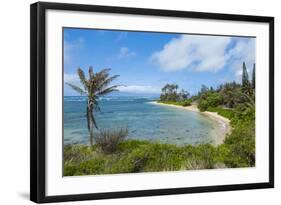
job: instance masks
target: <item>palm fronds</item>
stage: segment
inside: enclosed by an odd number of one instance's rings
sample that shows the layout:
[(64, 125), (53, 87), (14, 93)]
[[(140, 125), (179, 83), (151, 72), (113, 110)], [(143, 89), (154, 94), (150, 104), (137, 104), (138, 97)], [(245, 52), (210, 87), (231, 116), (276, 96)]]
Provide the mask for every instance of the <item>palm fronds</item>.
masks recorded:
[(94, 75), (93, 68), (91, 65), (89, 68), (89, 79), (93, 78)]
[(117, 87), (119, 86), (117, 85), (109, 87), (108, 87), (103, 90), (99, 91), (98, 94), (100, 96), (102, 96), (110, 93), (114, 91), (118, 91)]
[(70, 83), (65, 82), (67, 83), (66, 84), (72, 88), (74, 90), (80, 94), (81, 95), (86, 94), (88, 93), (81, 88), (77, 86)]
[(112, 81), (119, 77), (119, 75), (114, 75), (114, 76), (107, 78), (106, 78), (101, 82), (99, 86), (97, 86), (96, 90), (100, 92), (101, 91), (107, 87)]
[(77, 73), (79, 77), (81, 83), (84, 87), (86, 91), (88, 88), (88, 83), (85, 76), (84, 71), (80, 68), (78, 68), (77, 71)]

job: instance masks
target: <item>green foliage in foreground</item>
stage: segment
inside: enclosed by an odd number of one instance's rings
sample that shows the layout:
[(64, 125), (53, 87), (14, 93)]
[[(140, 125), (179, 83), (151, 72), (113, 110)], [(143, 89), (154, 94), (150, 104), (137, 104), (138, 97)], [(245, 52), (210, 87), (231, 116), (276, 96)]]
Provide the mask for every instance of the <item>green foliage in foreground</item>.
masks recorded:
[(218, 147), (219, 151), (223, 157), (224, 164), (228, 167), (250, 167), (255, 166), (255, 127), (254, 122), (250, 122), (252, 123), (243, 123), (239, 125), (238, 124), (232, 132), (231, 135), (226, 138), (223, 144)]
[(185, 99), (187, 100), (179, 101), (160, 101), (162, 100), (158, 101), (156, 101), (164, 104), (169, 104), (174, 105), (185, 106), (183, 107), (188, 106), (190, 106), (192, 102), (192, 100), (190, 99)]
[(233, 168), (238, 167), (248, 167), (255, 166), (255, 148), (254, 125), (247, 124), (243, 124), (234, 129), (230, 135), (226, 137), (225, 141), (222, 145), (216, 146), (209, 144), (202, 144), (195, 146), (188, 145), (184, 146), (180, 146), (147, 141), (133, 140), (126, 140), (119, 143), (114, 153), (105, 153), (99, 145), (95, 145), (91, 147), (84, 145), (69, 145), (64, 147), (64, 176), (107, 174), (145, 172), (166, 171), (189, 170), (223, 168), (229, 167)]
[(67, 176), (80, 175), (124, 173), (145, 172), (164, 171), (183, 170), (206, 169), (210, 169), (218, 167), (224, 167), (224, 164), (219, 160), (221, 158), (216, 147), (206, 144), (195, 146), (187, 146), (179, 147), (175, 145), (158, 143), (154, 142), (134, 140), (128, 140), (120, 143), (116, 152), (111, 154), (106, 154), (97, 146), (91, 147), (78, 145), (66, 146), (64, 150), (64, 157), (65, 161), (64, 166), (64, 175)]

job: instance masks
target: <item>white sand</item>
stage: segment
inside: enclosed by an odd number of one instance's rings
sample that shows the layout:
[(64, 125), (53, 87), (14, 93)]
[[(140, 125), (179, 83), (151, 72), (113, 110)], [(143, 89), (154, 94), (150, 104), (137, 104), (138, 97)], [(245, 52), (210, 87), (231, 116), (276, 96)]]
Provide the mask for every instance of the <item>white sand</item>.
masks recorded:
[(225, 138), (226, 134), (230, 133), (231, 131), (230, 120), (222, 116), (218, 115), (218, 113), (214, 112), (204, 111), (206, 112), (200, 112), (198, 108), (197, 109), (197, 105), (193, 104), (189, 106), (184, 107), (179, 105), (166, 104), (157, 102), (149, 102), (152, 104), (160, 105), (164, 106), (168, 106), (178, 108), (189, 111), (198, 112), (208, 117), (217, 122), (215, 128), (217, 132), (216, 138), (214, 139), (216, 145), (222, 144)]

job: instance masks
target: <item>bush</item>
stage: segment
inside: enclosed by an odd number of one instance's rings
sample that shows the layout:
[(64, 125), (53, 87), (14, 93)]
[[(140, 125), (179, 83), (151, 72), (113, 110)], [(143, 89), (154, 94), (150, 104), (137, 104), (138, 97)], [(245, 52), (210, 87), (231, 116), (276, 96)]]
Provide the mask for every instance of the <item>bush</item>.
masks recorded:
[(201, 95), (200, 98), (198, 102), (198, 107), (200, 110), (201, 111), (205, 111), (209, 108), (211, 107), (215, 107), (219, 106), (222, 102), (223, 99), (221, 94), (220, 93), (212, 92), (208, 92), (203, 94), (202, 93), (202, 97)]
[(119, 143), (123, 141), (127, 137), (128, 133), (128, 129), (126, 128), (122, 128), (118, 130), (112, 130), (114, 131), (108, 130), (102, 130), (97, 134), (94, 137), (95, 141), (97, 146), (101, 148), (101, 149), (104, 153), (108, 154), (112, 153), (116, 151)]
[(87, 146), (79, 145), (71, 146), (73, 145), (66, 145), (64, 148), (64, 152), (63, 154), (64, 158), (64, 162), (66, 163), (70, 163), (75, 164), (79, 163), (82, 161), (88, 160), (92, 156), (94, 149), (95, 151), (95, 146), (94, 146), (91, 148)]
[[(89, 149), (88, 157), (77, 163), (72, 161), (66, 162), (64, 164), (64, 175), (67, 176), (81, 175), (102, 174), (131, 173), (138, 172), (172, 171), (179, 170), (210, 169), (217, 167), (218, 162), (217, 157), (216, 147), (206, 144), (195, 146), (188, 145), (186, 146), (178, 146), (171, 144), (166, 144), (154, 142), (135, 140), (125, 140), (127, 141), (120, 142), (117, 147), (117, 151), (111, 154), (106, 154), (102, 152), (98, 152), (95, 150)], [(73, 155), (72, 150), (76, 153), (80, 151), (83, 153), (86, 146), (73, 145), (71, 149), (68, 148), (66, 159)]]
[(225, 162), (227, 166), (234, 167), (243, 167), (254, 166), (255, 164), (255, 128), (254, 121), (248, 123), (245, 122), (239, 125), (236, 125), (235, 129), (232, 132), (225, 140), (224, 145), (229, 149), (229, 153), (227, 157), (225, 157)]
[(209, 106), (209, 104), (207, 100), (201, 100), (203, 99), (199, 100), (198, 105), (198, 109), (202, 112), (207, 110)]
[(192, 102), (192, 100), (191, 99), (187, 99), (181, 102), (182, 107), (183, 106), (190, 106)]
[(210, 144), (199, 144), (201, 145), (193, 146), (187, 146), (183, 147), (184, 151), (185, 159), (185, 169), (189, 170), (206, 169), (211, 169), (215, 168), (218, 163), (217, 156), (216, 147)]
[(255, 107), (247, 106), (242, 104), (238, 104), (240, 105), (237, 105), (234, 111), (234, 115), (232, 121), (231, 120), (231, 125), (234, 126), (238, 125), (239, 126), (241, 124), (246, 123), (248, 124), (254, 121), (255, 121)]
[(82, 162), (76, 165), (70, 164), (65, 164), (64, 169), (64, 176), (77, 176), (86, 175), (101, 174), (106, 173), (106, 169), (107, 167), (106, 162), (107, 162), (105, 157), (94, 157), (86, 161), (82, 161)]

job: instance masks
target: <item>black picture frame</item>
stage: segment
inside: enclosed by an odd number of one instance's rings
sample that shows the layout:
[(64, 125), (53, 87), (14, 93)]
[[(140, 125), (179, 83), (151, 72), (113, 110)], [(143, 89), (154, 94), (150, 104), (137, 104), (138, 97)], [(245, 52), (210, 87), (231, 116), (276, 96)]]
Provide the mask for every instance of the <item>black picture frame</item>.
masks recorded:
[[(148, 196), (193, 193), (252, 189), (269, 188), (274, 188), (274, 18), (272, 17), (210, 13), (150, 9), (138, 8), (115, 7), (91, 5), (56, 3), (39, 2), (31, 5), (30, 10), (30, 103), (30, 200), (39, 203), (84, 200), (91, 200), (115, 198)], [(97, 193), (51, 196), (46, 196), (45, 187), (46, 187), (45, 174), (46, 170), (45, 161), (46, 132), (45, 123), (46, 110), (45, 75), (45, 60), (45, 39), (46, 11), (47, 9), (74, 11), (96, 12), (105, 13), (114, 13), (134, 15), (159, 16), (201, 19), (207, 19), (237, 21), (258, 22), (267, 23), (269, 27), (269, 111), (268, 109), (269, 119), (269, 181), (261, 183), (237, 184), (214, 186), (208, 186), (198, 187), (145, 190), (117, 192)]]

